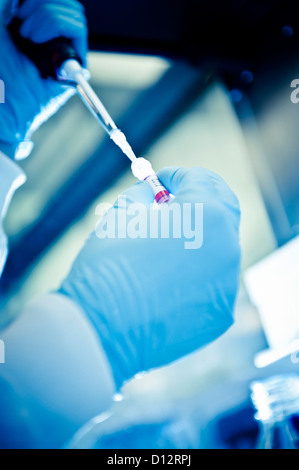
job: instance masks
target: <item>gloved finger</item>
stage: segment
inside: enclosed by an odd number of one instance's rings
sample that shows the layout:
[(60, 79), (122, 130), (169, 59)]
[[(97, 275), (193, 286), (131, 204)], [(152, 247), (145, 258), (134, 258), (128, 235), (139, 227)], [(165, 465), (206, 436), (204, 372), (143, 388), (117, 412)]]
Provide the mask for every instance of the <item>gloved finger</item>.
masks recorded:
[[(53, 11), (60, 6), (72, 9), (74, 11), (80, 12), (84, 14), (85, 9), (82, 3), (76, 0), (47, 0), (47, 4), (51, 9)], [(19, 8), (18, 11), (18, 18), (24, 19), (29, 16), (33, 14), (41, 4), (40, 0), (25, 0)]]
[(73, 46), (76, 51), (79, 55), (82, 61), (83, 68), (87, 68), (87, 60), (86, 58), (88, 50), (88, 37), (87, 30), (86, 28), (86, 33), (82, 34), (77, 37), (73, 38)]
[(216, 184), (225, 184), (223, 179), (215, 173), (209, 170), (199, 167), (187, 168), (189, 167), (166, 167), (158, 172), (158, 175), (161, 181), (171, 193), (178, 197), (179, 196), (185, 194), (188, 190), (192, 193), (202, 193), (202, 189), (207, 190), (213, 190)]
[(144, 181), (139, 181), (136, 183), (121, 194), (115, 202), (114, 204), (114, 208), (119, 209), (127, 209), (130, 204), (135, 203), (140, 203), (144, 204), (148, 208), (154, 201), (154, 195), (152, 190), (148, 183)]
[(62, 7), (56, 7), (55, 14), (45, 6), (41, 6), (34, 13), (24, 20), (20, 29), (20, 34), (24, 37), (29, 39), (37, 43), (42, 43), (60, 36), (64, 36), (73, 40), (73, 45), (75, 49), (80, 56), (84, 64), (86, 63), (87, 43), (87, 29), (85, 17), (78, 12)]
[(166, 167), (158, 171), (157, 175), (161, 181), (168, 191), (172, 193), (175, 196), (177, 196), (181, 185), (181, 182), (184, 177), (189, 171), (190, 169), (186, 167)]
[(23, 37), (28, 38), (35, 42), (40, 43), (47, 41), (63, 34), (68, 37), (75, 37), (82, 33), (83, 28), (85, 24), (79, 14), (73, 15), (72, 9), (60, 8), (55, 12), (55, 15), (44, 6), (40, 6), (34, 13), (24, 20), (20, 29), (20, 32)]
[(239, 212), (239, 203), (237, 198), (222, 177), (211, 171), (200, 167), (189, 168), (185, 167), (168, 167), (158, 171), (158, 176), (166, 188), (175, 196), (177, 201), (188, 202), (194, 202), (209, 203), (210, 205), (215, 201), (226, 205), (231, 209), (233, 209)]

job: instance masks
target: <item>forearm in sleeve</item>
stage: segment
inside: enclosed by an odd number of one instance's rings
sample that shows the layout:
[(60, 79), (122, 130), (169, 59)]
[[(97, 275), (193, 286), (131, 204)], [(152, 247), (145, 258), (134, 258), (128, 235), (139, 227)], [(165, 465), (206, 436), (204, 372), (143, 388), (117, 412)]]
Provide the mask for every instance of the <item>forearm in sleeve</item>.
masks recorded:
[(87, 421), (110, 407), (115, 390), (111, 370), (104, 351), (94, 329), (86, 318), (84, 313), (71, 300), (60, 294), (48, 294), (31, 301), (17, 319), (0, 334), (5, 346), (5, 363), (0, 366), (0, 377), (9, 383), (24, 401), (34, 419), (34, 447), (59, 447), (64, 445), (76, 430)]

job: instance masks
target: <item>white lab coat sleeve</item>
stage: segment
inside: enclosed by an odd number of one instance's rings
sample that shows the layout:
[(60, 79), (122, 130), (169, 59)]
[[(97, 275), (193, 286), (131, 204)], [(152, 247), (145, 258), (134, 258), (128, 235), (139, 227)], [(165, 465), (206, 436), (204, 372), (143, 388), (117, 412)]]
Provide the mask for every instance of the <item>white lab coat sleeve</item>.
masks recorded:
[(4, 218), (7, 211), (8, 206), (13, 195), (16, 189), (24, 183), (26, 179), (25, 174), (19, 166), (0, 151), (0, 277), (6, 260), (7, 254), (7, 239), (5, 234), (3, 230), (2, 223)]
[(65, 444), (84, 423), (112, 406), (115, 388), (112, 372), (99, 338), (83, 311), (71, 300), (62, 294), (50, 293), (39, 297), (28, 303), (17, 319), (0, 334), (5, 346), (5, 362), (0, 369), (0, 377), (9, 382), (20, 395), (26, 398), (29, 409), (34, 417), (36, 431), (36, 440), (34, 444), (38, 447), (59, 447)]

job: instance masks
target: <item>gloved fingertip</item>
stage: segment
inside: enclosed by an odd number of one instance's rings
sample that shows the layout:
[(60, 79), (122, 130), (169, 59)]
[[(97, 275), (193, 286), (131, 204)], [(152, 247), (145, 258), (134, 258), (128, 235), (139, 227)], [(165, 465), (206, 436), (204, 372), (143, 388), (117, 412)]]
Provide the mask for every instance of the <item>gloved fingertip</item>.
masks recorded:
[(28, 21), (24, 20), (21, 25), (20, 28), (19, 32), (22, 37), (28, 39), (30, 35), (30, 24), (29, 26)]
[(73, 46), (76, 51), (80, 57), (82, 62), (82, 66), (87, 69), (87, 58), (88, 46), (88, 42), (87, 31), (86, 34), (84, 34), (80, 37), (73, 39)]
[(189, 170), (189, 168), (183, 167), (166, 167), (158, 171), (157, 175), (162, 183), (171, 194), (176, 195), (177, 191), (179, 190), (180, 184), (182, 179)]
[[(28, 0), (23, 2), (22, 3), (22, 4), (18, 6), (17, 11), (17, 17), (21, 19), (23, 19), (27, 16), (34, 11), (31, 4), (33, 2), (29, 2)], [(15, 3), (16, 5), (16, 1), (14, 3), (13, 1), (13, 6), (14, 10), (16, 8)]]

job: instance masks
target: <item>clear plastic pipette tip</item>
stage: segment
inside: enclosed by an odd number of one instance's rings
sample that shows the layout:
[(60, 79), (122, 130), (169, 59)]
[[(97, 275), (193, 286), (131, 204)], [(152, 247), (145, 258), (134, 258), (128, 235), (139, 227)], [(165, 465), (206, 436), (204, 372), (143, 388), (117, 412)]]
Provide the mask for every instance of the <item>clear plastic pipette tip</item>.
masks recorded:
[(131, 147), (127, 141), (125, 134), (119, 129), (117, 128), (113, 129), (110, 133), (110, 137), (114, 142), (133, 163), (137, 158)]

